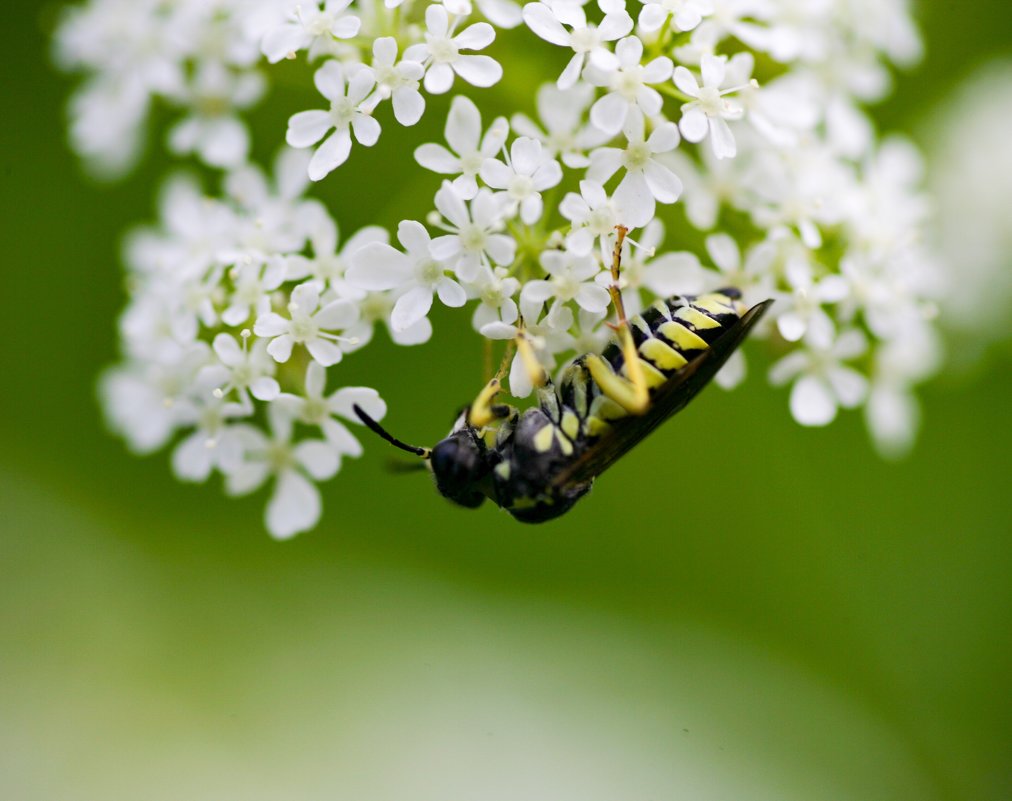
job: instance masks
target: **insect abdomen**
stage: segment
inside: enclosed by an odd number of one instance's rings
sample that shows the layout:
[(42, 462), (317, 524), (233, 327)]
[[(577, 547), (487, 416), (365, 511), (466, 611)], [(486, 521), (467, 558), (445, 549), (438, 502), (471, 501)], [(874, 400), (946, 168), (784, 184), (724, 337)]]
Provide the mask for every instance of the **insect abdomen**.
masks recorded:
[[(631, 319), (630, 324), (642, 367), (651, 388), (660, 384), (699, 355), (730, 326), (736, 323), (745, 310), (738, 290), (728, 288), (698, 296), (677, 297), (656, 302), (642, 314)], [(626, 375), (624, 353), (614, 342), (604, 351), (603, 356), (617, 373)]]

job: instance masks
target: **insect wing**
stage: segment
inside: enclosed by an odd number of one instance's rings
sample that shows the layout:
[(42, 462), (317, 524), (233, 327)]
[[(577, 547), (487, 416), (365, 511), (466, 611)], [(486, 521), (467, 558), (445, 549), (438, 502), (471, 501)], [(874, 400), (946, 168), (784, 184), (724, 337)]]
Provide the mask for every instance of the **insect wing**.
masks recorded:
[(650, 407), (644, 415), (625, 417), (613, 422), (610, 430), (583, 452), (554, 479), (553, 486), (560, 487), (588, 482), (603, 472), (670, 417), (685, 407), (713, 377), (742, 342), (773, 301), (765, 300), (748, 311), (705, 351), (682, 368), (652, 394)]

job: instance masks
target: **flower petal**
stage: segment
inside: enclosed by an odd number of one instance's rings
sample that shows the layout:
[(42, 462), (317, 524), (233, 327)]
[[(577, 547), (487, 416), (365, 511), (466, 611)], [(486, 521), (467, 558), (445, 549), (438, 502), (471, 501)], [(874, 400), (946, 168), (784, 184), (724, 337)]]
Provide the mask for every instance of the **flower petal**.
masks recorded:
[(286, 539), (315, 525), (319, 519), (322, 507), (319, 491), (313, 484), (295, 471), (290, 470), (283, 473), (278, 477), (274, 492), (266, 508), (265, 515), (265, 523), (268, 531), (275, 539)]
[(324, 137), (327, 132), (333, 125), (329, 112), (321, 110), (310, 110), (295, 114), (289, 120), (286, 136), (286, 141), (291, 147), (300, 148), (311, 146)]
[(824, 426), (831, 422), (837, 414), (837, 407), (835, 399), (826, 384), (814, 376), (804, 375), (793, 386), (790, 397), (790, 406), (791, 412), (796, 421), (802, 425), (809, 426)]

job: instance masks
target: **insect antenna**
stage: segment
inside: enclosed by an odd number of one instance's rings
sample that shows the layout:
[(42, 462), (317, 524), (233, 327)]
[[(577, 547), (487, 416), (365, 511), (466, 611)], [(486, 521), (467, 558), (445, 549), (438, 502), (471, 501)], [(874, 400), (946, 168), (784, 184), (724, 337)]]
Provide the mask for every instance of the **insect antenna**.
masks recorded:
[(430, 449), (421, 447), (409, 445), (394, 437), (388, 432), (377, 422), (373, 419), (357, 404), (353, 404), (353, 410), (363, 424), (383, 439), (398, 448), (426, 459), (430, 458)]

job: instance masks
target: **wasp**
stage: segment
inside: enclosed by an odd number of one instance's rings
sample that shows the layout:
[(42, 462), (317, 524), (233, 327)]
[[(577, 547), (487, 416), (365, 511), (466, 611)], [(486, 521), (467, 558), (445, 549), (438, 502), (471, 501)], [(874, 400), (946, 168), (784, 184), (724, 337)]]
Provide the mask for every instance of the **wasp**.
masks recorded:
[(686, 406), (705, 387), (771, 305), (771, 299), (747, 309), (737, 289), (727, 288), (697, 296), (677, 296), (658, 301), (641, 314), (627, 320), (619, 286), (621, 251), (626, 229), (619, 225), (611, 268), (612, 282), (609, 289), (616, 316), (616, 339), (599, 355), (591, 353), (575, 358), (555, 384), (536, 361), (531, 344), (521, 332), (514, 343), (537, 388), (537, 405), (521, 412), (510, 405), (496, 404), (506, 363), (459, 416), (449, 434), (432, 448), (412, 446), (392, 436), (358, 406), (353, 409), (364, 424), (390, 444), (425, 459), (441, 495), (466, 508), (477, 508), (488, 498), (523, 523), (542, 523), (564, 514), (591, 489), (594, 480), (657, 427)]

